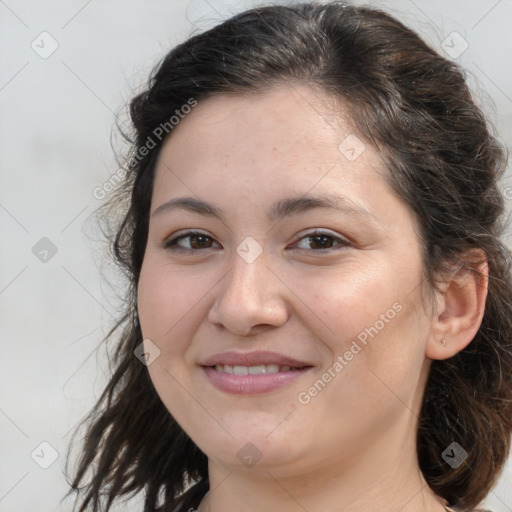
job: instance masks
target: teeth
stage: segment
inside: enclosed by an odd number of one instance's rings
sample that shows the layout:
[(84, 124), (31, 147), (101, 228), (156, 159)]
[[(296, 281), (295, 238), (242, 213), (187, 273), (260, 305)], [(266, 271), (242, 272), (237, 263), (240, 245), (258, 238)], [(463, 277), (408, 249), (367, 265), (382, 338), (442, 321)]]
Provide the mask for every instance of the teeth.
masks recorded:
[(248, 367), (243, 366), (239, 366), (235, 365), (234, 367), (233, 365), (233, 373), (236, 375), (248, 375)]
[(274, 364), (249, 366), (231, 365), (223, 365), (217, 364), (215, 367), (216, 370), (223, 373), (238, 375), (249, 375), (274, 374), (279, 372), (283, 372), (292, 371), (292, 368), (289, 366), (281, 366)]
[(258, 374), (262, 374), (267, 373), (265, 365), (257, 365), (259, 366), (254, 366), (248, 367), (248, 374), (254, 374), (254, 375)]

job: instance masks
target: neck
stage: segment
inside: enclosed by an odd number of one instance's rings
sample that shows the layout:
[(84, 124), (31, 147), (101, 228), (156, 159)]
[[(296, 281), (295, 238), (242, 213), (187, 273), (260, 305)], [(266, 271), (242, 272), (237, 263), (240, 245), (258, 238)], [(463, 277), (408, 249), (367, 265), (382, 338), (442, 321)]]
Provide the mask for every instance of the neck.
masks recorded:
[(252, 467), (243, 471), (209, 460), (210, 490), (198, 508), (198, 512), (252, 512), (256, 510), (283, 510), (291, 512), (365, 512), (378, 510), (384, 512), (445, 512), (442, 498), (437, 497), (428, 486), (421, 473), (415, 455), (415, 439), (410, 437), (404, 445), (404, 436), (392, 435), (381, 437), (378, 443), (368, 447), (363, 453), (359, 452), (356, 460), (337, 459), (307, 472), (299, 470), (293, 471), (275, 467)]

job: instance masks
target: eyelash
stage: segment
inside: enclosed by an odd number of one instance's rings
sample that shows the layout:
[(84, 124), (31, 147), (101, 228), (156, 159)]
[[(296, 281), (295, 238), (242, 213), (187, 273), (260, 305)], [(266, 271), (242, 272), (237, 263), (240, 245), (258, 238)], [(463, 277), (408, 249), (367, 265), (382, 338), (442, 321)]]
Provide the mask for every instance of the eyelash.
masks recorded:
[[(165, 249), (178, 253), (187, 254), (200, 251), (200, 249), (190, 249), (182, 248), (176, 245), (179, 240), (197, 236), (203, 236), (213, 241), (212, 237), (200, 231), (188, 231), (176, 237), (164, 241), (163, 245)], [(338, 242), (338, 246), (324, 249), (298, 249), (302, 251), (324, 252), (328, 252), (352, 245), (345, 239), (339, 237), (328, 231), (318, 229), (304, 235), (297, 240), (300, 241), (309, 238), (314, 238), (320, 236), (326, 236), (331, 238), (336, 242)], [(210, 250), (210, 247), (205, 248)]]

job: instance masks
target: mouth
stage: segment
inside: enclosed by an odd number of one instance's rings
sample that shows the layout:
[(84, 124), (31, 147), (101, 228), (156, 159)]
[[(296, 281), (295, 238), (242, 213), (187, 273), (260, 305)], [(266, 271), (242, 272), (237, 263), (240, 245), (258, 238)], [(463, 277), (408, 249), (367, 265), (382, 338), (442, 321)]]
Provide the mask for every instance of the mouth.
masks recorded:
[(219, 353), (209, 357), (200, 364), (206, 367), (214, 367), (218, 366), (235, 368), (240, 367), (253, 368), (258, 367), (261, 374), (261, 366), (269, 369), (269, 373), (276, 373), (275, 367), (289, 369), (306, 367), (304, 366), (311, 366), (306, 362), (275, 352), (265, 351), (239, 352), (230, 351)]
[(274, 374), (286, 372), (294, 372), (303, 370), (305, 368), (310, 368), (310, 366), (293, 367), (287, 365), (269, 364), (263, 365), (245, 366), (239, 365), (218, 364), (207, 368), (212, 368), (219, 372), (231, 375), (236, 375), (240, 376), (247, 375), (259, 375)]
[(256, 394), (267, 393), (289, 385), (315, 367), (314, 366), (278, 353), (257, 351), (248, 353), (227, 352), (213, 356), (205, 360), (200, 366), (211, 384), (216, 388), (224, 392), (232, 394)]

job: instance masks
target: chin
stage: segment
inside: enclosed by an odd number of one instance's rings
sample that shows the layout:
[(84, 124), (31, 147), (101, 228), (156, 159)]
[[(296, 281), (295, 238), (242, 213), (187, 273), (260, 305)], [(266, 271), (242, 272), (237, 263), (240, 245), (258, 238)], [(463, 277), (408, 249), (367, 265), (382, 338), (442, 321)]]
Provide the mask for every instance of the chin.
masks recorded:
[(284, 430), (279, 433), (282, 435), (276, 435), (278, 422), (267, 422), (263, 424), (256, 425), (252, 423), (249, 425), (244, 421), (235, 423), (221, 422), (228, 432), (217, 428), (214, 434), (205, 438), (206, 428), (194, 435), (194, 432), (190, 432), (190, 436), (198, 446), (208, 457), (230, 466), (251, 468), (256, 466), (268, 468), (290, 462), (299, 456), (297, 452), (299, 444), (296, 438), (291, 442), (291, 437), (286, 435)]

